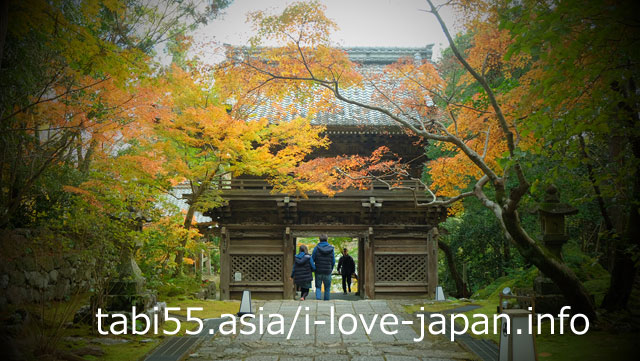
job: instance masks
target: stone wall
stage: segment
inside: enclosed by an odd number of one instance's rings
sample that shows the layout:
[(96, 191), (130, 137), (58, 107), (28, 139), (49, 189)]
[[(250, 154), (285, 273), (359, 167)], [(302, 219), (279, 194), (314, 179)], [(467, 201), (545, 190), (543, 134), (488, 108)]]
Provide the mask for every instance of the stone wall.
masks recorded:
[(60, 300), (84, 290), (88, 290), (92, 282), (92, 273), (96, 260), (90, 257), (83, 257), (77, 253), (58, 250), (45, 247), (38, 247), (29, 241), (33, 235), (33, 231), (27, 230), (14, 230), (2, 236), (0, 251), (0, 309), (5, 308), (7, 304), (16, 304), (55, 300)]

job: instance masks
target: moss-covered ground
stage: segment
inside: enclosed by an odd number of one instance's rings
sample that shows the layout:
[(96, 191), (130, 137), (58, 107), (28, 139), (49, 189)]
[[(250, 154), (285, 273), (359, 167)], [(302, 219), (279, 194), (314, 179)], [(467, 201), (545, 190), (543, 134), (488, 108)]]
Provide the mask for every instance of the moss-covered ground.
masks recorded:
[[(598, 325), (592, 325), (587, 333), (583, 335), (576, 335), (571, 332), (567, 323), (565, 327), (565, 333), (561, 335), (557, 333), (559, 326), (556, 321), (555, 334), (551, 334), (550, 324), (547, 320), (542, 324), (540, 332), (535, 327), (537, 352), (539, 361), (632, 360), (637, 360), (636, 344), (640, 338), (640, 333), (634, 332), (620, 332), (612, 327), (606, 315), (602, 315)], [(489, 334), (473, 335), (472, 337), (487, 339), (499, 344), (499, 335), (494, 334), (493, 316), (499, 303), (499, 294), (506, 287), (530, 287), (537, 273), (533, 268), (497, 280), (474, 294), (472, 300), (466, 301), (451, 299), (440, 302), (431, 302), (407, 306), (406, 311), (410, 313), (419, 312), (421, 307), (427, 312), (438, 312), (472, 304), (480, 307), (464, 313), (467, 317), (470, 324), (474, 322), (473, 314), (485, 314), (489, 320)], [(583, 281), (588, 290), (593, 294), (597, 302), (601, 301), (608, 286), (608, 274), (599, 265), (580, 259), (568, 261), (580, 265), (575, 271)], [(617, 314), (616, 317), (624, 317)], [(455, 320), (460, 324), (461, 320)]]
[[(39, 354), (51, 354), (53, 349), (57, 352), (70, 353), (86, 347), (98, 348), (105, 352), (103, 356), (86, 355), (82, 357), (87, 360), (139, 360), (158, 346), (170, 335), (163, 334), (162, 330), (172, 331), (176, 328), (174, 322), (167, 322), (160, 327), (158, 335), (151, 331), (144, 335), (132, 335), (130, 331), (125, 335), (115, 335), (101, 336), (91, 325), (83, 324), (76, 324), (72, 322), (76, 311), (83, 305), (89, 303), (90, 294), (75, 295), (71, 300), (60, 302), (47, 302), (40, 304), (14, 306), (2, 313), (2, 318), (9, 317), (18, 310), (22, 309), (28, 312), (32, 320), (39, 320), (30, 322), (25, 330), (26, 339), (22, 340), (28, 349), (42, 348), (43, 344), (52, 345)], [(195, 330), (198, 326), (198, 322), (186, 322), (187, 308), (199, 307), (204, 310), (192, 312), (191, 316), (202, 319), (219, 317), (223, 314), (235, 314), (239, 308), (239, 301), (223, 301), (194, 299), (193, 294), (202, 286), (200, 282), (195, 282), (193, 277), (183, 277), (167, 281), (158, 288), (158, 300), (166, 302), (168, 307), (179, 307), (180, 311), (172, 311), (171, 314), (182, 321), (179, 336), (185, 335), (187, 330)], [(112, 344), (102, 344), (101, 340)]]

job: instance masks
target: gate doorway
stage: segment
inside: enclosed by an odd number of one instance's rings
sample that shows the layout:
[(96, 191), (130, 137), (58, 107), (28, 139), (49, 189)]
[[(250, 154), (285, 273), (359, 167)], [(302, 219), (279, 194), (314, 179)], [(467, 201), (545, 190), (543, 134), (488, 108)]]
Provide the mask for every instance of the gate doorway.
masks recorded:
[[(335, 265), (332, 274), (331, 292), (330, 299), (346, 300), (353, 301), (364, 298), (364, 273), (363, 271), (365, 266), (363, 250), (363, 237), (343, 236), (328, 236), (328, 243), (334, 246), (335, 258)], [(343, 287), (343, 277), (338, 271), (338, 267), (340, 260), (343, 256), (343, 249), (347, 249), (348, 254), (352, 257), (355, 263), (355, 275), (351, 276), (350, 292), (345, 293)], [(300, 245), (306, 245), (311, 255), (315, 247), (319, 242), (319, 234), (313, 237), (304, 236), (306, 237), (292, 237), (294, 244), (295, 254), (299, 253), (299, 249)], [(312, 300), (316, 300), (315, 285), (315, 276), (307, 299)], [(300, 295), (296, 292), (296, 298)], [(324, 292), (323, 287), (320, 291)], [(292, 271), (288, 270), (289, 274)]]
[(433, 297), (437, 283), (437, 239), (433, 230), (418, 226), (409, 227), (393, 225), (364, 228), (359, 226), (351, 227), (342, 225), (335, 231), (329, 231), (327, 225), (303, 225), (281, 228), (274, 225), (258, 225), (251, 227), (244, 225), (234, 225), (221, 228), (220, 259), (221, 266), (220, 281), (221, 299), (240, 298), (244, 290), (250, 290), (256, 298), (276, 298), (293, 299), (296, 293), (293, 280), (290, 276), (297, 250), (297, 240), (301, 238), (317, 238), (319, 234), (326, 234), (330, 237), (348, 237), (357, 240), (358, 248), (357, 272), (358, 276), (358, 296), (365, 299), (417, 296)]

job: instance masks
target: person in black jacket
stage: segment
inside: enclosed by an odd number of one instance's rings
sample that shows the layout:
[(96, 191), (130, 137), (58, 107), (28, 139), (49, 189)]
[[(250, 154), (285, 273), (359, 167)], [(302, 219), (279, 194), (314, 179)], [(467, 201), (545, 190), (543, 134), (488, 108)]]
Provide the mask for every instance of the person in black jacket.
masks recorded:
[(352, 257), (348, 253), (347, 248), (343, 248), (343, 255), (340, 259), (337, 268), (338, 272), (342, 275), (342, 285), (344, 294), (351, 293), (351, 278), (355, 271), (355, 263)]
[(291, 277), (296, 285), (300, 287), (301, 291), (300, 301), (304, 301), (309, 292), (313, 278), (312, 271), (316, 271), (316, 267), (314, 261), (308, 253), (308, 249), (306, 245), (300, 245), (299, 250), (299, 254), (295, 256)]

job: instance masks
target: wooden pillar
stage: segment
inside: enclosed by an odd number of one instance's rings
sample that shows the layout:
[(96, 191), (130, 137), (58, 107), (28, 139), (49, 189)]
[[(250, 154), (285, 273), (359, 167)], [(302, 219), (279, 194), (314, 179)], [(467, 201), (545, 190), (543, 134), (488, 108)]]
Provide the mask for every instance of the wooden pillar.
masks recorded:
[(211, 248), (208, 248), (207, 255), (208, 255), (207, 260), (208, 271), (208, 275), (212, 275), (212, 264), (211, 260), (212, 260), (211, 256), (211, 252), (212, 252)]
[(293, 266), (293, 260), (295, 253), (295, 246), (293, 238), (289, 227), (286, 227), (283, 238), (283, 299), (294, 299), (294, 284), (291, 278), (291, 273)]
[(365, 274), (364, 272), (365, 266), (364, 267), (365, 262), (364, 249), (365, 241), (366, 237), (358, 237), (358, 260), (357, 269), (358, 281), (357, 279), (358, 285), (358, 296), (365, 298)]
[(371, 299), (375, 299), (375, 267), (374, 252), (373, 241), (374, 243), (373, 235), (373, 231), (372, 227), (369, 227), (369, 231), (367, 235), (364, 240), (364, 263), (365, 280), (364, 278), (365, 286), (365, 298)]
[(223, 226), (221, 230), (220, 249), (220, 300), (228, 300), (230, 297), (230, 290), (231, 264), (230, 256), (229, 251), (229, 237), (228, 230)]
[(428, 297), (433, 299), (435, 296), (436, 288), (438, 284), (438, 263), (437, 259), (438, 253), (438, 232), (436, 226), (428, 232), (427, 237), (427, 250), (428, 254), (427, 261), (427, 271), (428, 293)]

